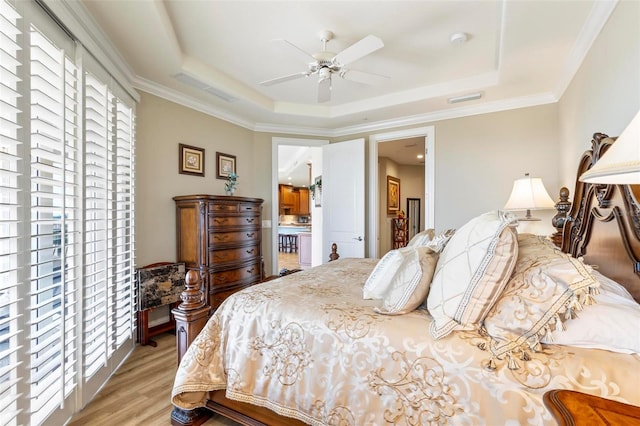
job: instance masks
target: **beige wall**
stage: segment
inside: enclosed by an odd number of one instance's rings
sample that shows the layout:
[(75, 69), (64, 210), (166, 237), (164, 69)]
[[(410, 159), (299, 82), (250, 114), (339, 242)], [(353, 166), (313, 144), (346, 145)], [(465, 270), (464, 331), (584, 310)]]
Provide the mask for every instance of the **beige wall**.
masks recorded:
[[(236, 194), (242, 196), (260, 196), (257, 190), (261, 170), (254, 165), (254, 134), (250, 131), (210, 116), (140, 91), (141, 99), (137, 107), (136, 152), (136, 262), (139, 266), (161, 261), (172, 261), (176, 260), (175, 225), (175, 208), (172, 197), (179, 195), (198, 194), (224, 194), (224, 180), (216, 179), (216, 151), (236, 155), (239, 184)], [(183, 143), (205, 149), (205, 177), (178, 174), (178, 143)]]
[(559, 104), (560, 145), (557, 151), (560, 158), (561, 184), (573, 191), (576, 178), (575, 174), (581, 154), (590, 148), (593, 133), (600, 132), (617, 137), (640, 109), (640, 28), (637, 23), (640, 12), (640, 1), (619, 1), (603, 30), (594, 43), (578, 72), (565, 92)]

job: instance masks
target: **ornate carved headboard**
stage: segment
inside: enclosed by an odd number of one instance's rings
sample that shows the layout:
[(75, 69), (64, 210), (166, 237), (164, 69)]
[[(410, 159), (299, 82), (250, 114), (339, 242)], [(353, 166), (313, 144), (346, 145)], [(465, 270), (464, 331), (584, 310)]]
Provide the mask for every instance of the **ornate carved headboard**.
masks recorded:
[(576, 257), (584, 257), (585, 262), (592, 265), (605, 275), (624, 285), (640, 304), (640, 202), (638, 185), (609, 185), (584, 183), (578, 180), (579, 176), (591, 167), (602, 156), (615, 140), (602, 133), (597, 133), (593, 135), (592, 148), (584, 153), (578, 167), (573, 203), (564, 223), (561, 245), (563, 251), (571, 254)]

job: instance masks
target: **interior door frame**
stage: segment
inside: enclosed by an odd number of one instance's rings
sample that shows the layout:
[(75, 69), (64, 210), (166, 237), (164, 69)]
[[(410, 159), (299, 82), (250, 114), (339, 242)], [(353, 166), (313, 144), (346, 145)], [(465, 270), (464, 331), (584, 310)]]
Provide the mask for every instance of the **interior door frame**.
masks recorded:
[(379, 200), (378, 193), (378, 143), (415, 137), (425, 137), (425, 192), (424, 221), (426, 229), (435, 227), (435, 125), (427, 126), (371, 135), (369, 139), (369, 185), (368, 192), (369, 198), (368, 257), (378, 257), (379, 220), (378, 209)]
[(272, 236), (271, 240), (272, 260), (271, 262), (272, 274), (276, 274), (278, 267), (278, 222), (279, 214), (278, 173), (278, 149), (280, 145), (308, 146), (311, 147), (321, 147), (330, 143), (329, 140), (321, 139), (289, 138), (283, 137), (272, 137), (272, 189), (271, 222)]

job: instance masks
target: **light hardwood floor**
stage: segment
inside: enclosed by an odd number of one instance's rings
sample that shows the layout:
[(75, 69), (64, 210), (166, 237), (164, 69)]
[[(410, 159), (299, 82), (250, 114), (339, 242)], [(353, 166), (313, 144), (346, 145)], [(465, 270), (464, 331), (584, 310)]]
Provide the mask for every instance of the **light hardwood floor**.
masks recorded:
[[(158, 347), (144, 346), (137, 346), (132, 354), (118, 370), (94, 399), (80, 412), (73, 417), (68, 426), (144, 426), (169, 425), (172, 406), (170, 400), (170, 395), (177, 366), (175, 336), (169, 333), (153, 337), (158, 343)], [(203, 424), (207, 426), (239, 426), (239, 424), (216, 415)]]

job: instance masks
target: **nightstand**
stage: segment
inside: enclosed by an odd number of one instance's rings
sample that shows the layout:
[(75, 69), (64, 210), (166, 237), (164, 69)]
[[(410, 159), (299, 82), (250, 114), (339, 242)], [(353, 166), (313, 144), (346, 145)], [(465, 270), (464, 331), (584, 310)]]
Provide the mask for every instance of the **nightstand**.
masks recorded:
[(591, 426), (608, 425), (640, 426), (640, 407), (635, 406), (571, 390), (552, 390), (545, 393), (543, 397), (544, 402), (560, 426), (579, 426), (586, 425)]

